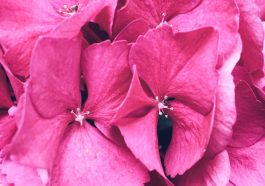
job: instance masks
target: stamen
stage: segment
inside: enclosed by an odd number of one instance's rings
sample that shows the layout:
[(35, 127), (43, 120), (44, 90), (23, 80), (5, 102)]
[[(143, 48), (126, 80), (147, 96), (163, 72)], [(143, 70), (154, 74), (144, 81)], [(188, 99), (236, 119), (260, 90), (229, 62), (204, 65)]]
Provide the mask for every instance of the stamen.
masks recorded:
[(172, 24), (168, 24), (168, 23), (165, 19), (167, 15), (164, 11), (161, 15), (162, 15), (162, 19), (158, 26), (159, 27), (165, 25), (169, 25), (170, 27), (174, 26)]
[(77, 3), (78, 4), (70, 5), (63, 5), (63, 7), (58, 9), (58, 13), (63, 16), (70, 16), (76, 13), (80, 10), (81, 4)]
[(158, 104), (159, 114), (160, 115), (164, 115), (167, 119), (168, 117), (168, 116), (165, 112), (164, 110), (166, 109), (171, 110), (175, 109), (174, 108), (169, 106), (168, 100), (168, 96), (164, 96), (163, 100), (160, 100), (158, 96), (155, 96), (155, 98)]
[(80, 108), (77, 108), (76, 111), (78, 112), (74, 112), (72, 109), (71, 112), (75, 117), (75, 121), (79, 122), (82, 127), (83, 124), (83, 120), (84, 120), (86, 115), (90, 114), (90, 112), (89, 111), (85, 112), (82, 112)]

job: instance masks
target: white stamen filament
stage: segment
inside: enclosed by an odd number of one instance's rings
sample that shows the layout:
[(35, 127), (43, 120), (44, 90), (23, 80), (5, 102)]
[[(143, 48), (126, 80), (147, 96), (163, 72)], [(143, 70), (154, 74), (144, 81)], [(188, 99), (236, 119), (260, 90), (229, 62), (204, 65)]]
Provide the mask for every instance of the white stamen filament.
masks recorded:
[(79, 122), (82, 127), (83, 124), (83, 120), (85, 119), (85, 115), (87, 115), (91, 113), (89, 111), (85, 112), (82, 112), (80, 108), (77, 108), (76, 111), (78, 112), (74, 112), (72, 109), (71, 112), (75, 117), (75, 121)]
[(161, 15), (162, 15), (162, 19), (158, 26), (159, 27), (165, 25), (170, 25), (168, 26), (173, 27), (173, 25), (168, 23), (165, 19), (167, 15), (164, 11)]

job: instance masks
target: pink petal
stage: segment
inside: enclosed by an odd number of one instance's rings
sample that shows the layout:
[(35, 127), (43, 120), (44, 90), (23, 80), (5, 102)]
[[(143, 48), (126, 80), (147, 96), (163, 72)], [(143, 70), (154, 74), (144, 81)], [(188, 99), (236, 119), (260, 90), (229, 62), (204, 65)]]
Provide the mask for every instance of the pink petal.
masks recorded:
[[(232, 185), (257, 186), (263, 186), (265, 182), (265, 165), (264, 154), (265, 140), (264, 138), (258, 142), (250, 147), (240, 148), (229, 147), (227, 150), (229, 153), (230, 162), (231, 166), (231, 173), (230, 182), (234, 184)], [(240, 138), (240, 140), (244, 140), (244, 138)]]
[(8, 160), (4, 162), (2, 166), (2, 172), (7, 175), (6, 176), (7, 181), (9, 184), (13, 184), (16, 186), (34, 185), (35, 186), (43, 186), (47, 185), (45, 183), (46, 180), (42, 180), (37, 170), (37, 169), (21, 165), (15, 162)]
[(48, 34), (53, 37), (67, 38), (71, 38), (77, 36), (80, 32), (81, 27), (85, 25), (88, 21), (93, 21), (97, 23), (105, 29), (110, 32), (110, 28), (112, 24), (114, 15), (113, 16), (116, 3), (111, 0), (107, 0), (103, 1), (91, 1), (86, 5), (88, 6), (83, 6), (80, 2), (81, 6), (81, 11), (71, 16), (71, 18), (63, 20), (63, 21)]
[(236, 41), (238, 36), (238, 27), (239, 27), (238, 23), (239, 15), (238, 8), (234, 1), (221, 1), (203, 0), (201, 4), (197, 7), (191, 11), (184, 14), (179, 15), (173, 18), (169, 23), (173, 25), (174, 31), (178, 32), (189, 31), (209, 26), (213, 27), (219, 31), (219, 40), (218, 47), (222, 55), (224, 55), (225, 61), (231, 54), (236, 45)]
[(242, 82), (237, 85), (236, 90), (236, 98), (237, 118), (236, 123), (233, 129), (234, 131), (233, 135), (232, 140), (230, 143), (230, 146), (235, 147), (246, 147), (252, 145), (262, 138), (264, 138), (263, 137), (265, 133), (265, 127), (264, 122), (265, 124), (264, 106), (261, 102), (257, 100), (254, 93), (246, 82)]
[[(265, 75), (265, 66), (263, 63), (263, 68), (257, 71), (252, 73), (251, 76), (252, 81), (253, 83), (256, 87), (257, 88), (260, 95), (263, 99), (264, 101), (265, 99), (265, 77), (264, 79)], [(263, 57), (265, 61), (265, 47), (264, 47), (263, 46), (263, 56)], [(265, 32), (265, 22), (263, 22), (263, 29)], [(263, 42), (263, 43), (264, 44), (262, 45), (265, 46), (265, 36)]]
[(255, 0), (256, 3), (260, 10), (260, 16), (263, 21), (265, 21), (265, 5), (263, 0)]
[(163, 21), (166, 21), (173, 16), (177, 14), (186, 12), (192, 9), (198, 5), (201, 1), (199, 0), (183, 0), (177, 1), (171, 0), (165, 1), (162, 3), (158, 0), (148, 0), (144, 1), (136, 0), (128, 0), (125, 5), (124, 7), (117, 11), (116, 20), (114, 26), (114, 35), (116, 35), (129, 23), (140, 18), (145, 20), (150, 26), (155, 26), (162, 22), (163, 18), (163, 13), (165, 13), (165, 20)]
[(42, 168), (51, 168), (54, 159), (57, 152), (57, 148), (59, 144), (65, 128), (66, 126), (73, 118), (70, 114), (59, 115), (51, 119), (44, 119), (37, 113), (30, 100), (26, 92), (25, 96), (21, 98), (18, 109), (17, 114), (18, 128), (18, 132), (15, 137), (12, 143), (10, 155), (10, 158), (22, 164)]
[(87, 48), (84, 52), (84, 56), (82, 64), (83, 73), (85, 78), (88, 91), (88, 98), (85, 104), (84, 111), (90, 111), (89, 118), (103, 124), (108, 124), (116, 112), (121, 103), (125, 97), (129, 88), (130, 82), (132, 77), (127, 57), (129, 48), (128, 47), (127, 42), (124, 41), (111, 43), (108, 41), (102, 43), (93, 45)]
[(39, 36), (45, 34), (50, 30), (62, 19), (53, 9), (48, 1), (49, 0), (45, 0), (40, 3), (36, 1), (28, 0), (19, 0), (15, 2), (11, 0), (8, 0), (0, 4), (0, 17), (4, 17), (6, 19), (1, 19), (0, 24), (1, 32), (0, 39), (4, 47), (8, 49), (7, 53), (5, 56), (7, 62), (10, 66), (12, 72), (20, 76), (28, 76), (29, 62), (33, 46)]
[(172, 120), (173, 124), (173, 129), (171, 141), (165, 156), (165, 160), (164, 161), (167, 175), (170, 175), (173, 179), (178, 173), (182, 175), (185, 171), (193, 166), (203, 155), (206, 150), (212, 129), (214, 110), (207, 115), (203, 115), (189, 107), (177, 102), (173, 101), (171, 105), (175, 110), (169, 112), (169, 115)]
[(217, 33), (209, 28), (203, 29), (188, 33), (184, 33), (173, 35), (172, 30), (169, 26), (162, 26), (149, 31), (142, 37), (140, 37), (132, 47), (129, 57), (130, 64), (136, 64), (140, 77), (145, 81), (152, 91), (154, 95), (160, 97), (169, 96), (177, 97), (178, 100), (191, 105), (202, 112), (209, 112), (212, 106), (212, 102), (217, 83), (217, 73), (215, 69), (217, 61)]
[(11, 98), (10, 92), (9, 92), (7, 83), (6, 79), (7, 81), (6, 75), (2, 69), (0, 65), (0, 91), (1, 89), (0, 94), (0, 108), (8, 108), (13, 105)]
[[(234, 55), (231, 55), (230, 59), (228, 59), (226, 63), (223, 64), (221, 68), (218, 69), (219, 77), (217, 90), (216, 95), (216, 104), (214, 120), (213, 128), (210, 140), (207, 149), (207, 153), (216, 154), (222, 152), (230, 141), (232, 134), (232, 128), (234, 124), (236, 119), (235, 96), (235, 88), (234, 79), (231, 73), (234, 68), (240, 57), (241, 52), (234, 52)], [(235, 51), (241, 51), (242, 45), (239, 38), (237, 48), (236, 46)]]
[(243, 50), (241, 56), (244, 64), (250, 72), (261, 69), (263, 65), (263, 56), (262, 51), (263, 47), (264, 33), (262, 22), (259, 17), (259, 10), (258, 8), (252, 0), (236, 0), (238, 6), (240, 11), (240, 23), (239, 32), (241, 36), (243, 44)]
[(119, 128), (123, 136), (126, 143), (129, 148), (138, 159), (150, 170), (156, 170), (159, 174), (164, 175), (160, 159), (158, 146), (157, 129), (158, 112), (156, 109), (152, 109), (147, 113), (143, 116), (134, 118), (128, 118), (123, 120), (119, 126)]
[(0, 150), (4, 148), (6, 145), (10, 143), (17, 129), (16, 125), (16, 121), (15, 118), (7, 115), (2, 115), (1, 113), (0, 118)]
[(51, 179), (52, 185), (65, 185), (63, 186), (78, 185), (82, 186), (89, 185), (96, 185), (100, 186), (109, 185), (118, 185), (139, 186), (148, 181), (149, 177), (145, 168), (132, 156), (128, 150), (115, 145), (102, 136), (95, 128), (90, 127), (88, 123), (85, 122), (82, 128), (78, 123), (74, 123), (69, 127), (61, 144), (58, 153), (57, 159), (53, 168), (52, 177)]
[(160, 175), (164, 175), (160, 160), (158, 146), (157, 130), (158, 110), (154, 109), (155, 103), (153, 103), (151, 99), (147, 97), (140, 84), (137, 72), (135, 67), (134, 70), (134, 74), (130, 89), (121, 107), (116, 115), (116, 119), (113, 123), (118, 126), (122, 134), (127, 145), (134, 155), (150, 170), (156, 170)]
[(214, 186), (212, 185), (221, 186), (225, 186), (229, 182), (230, 172), (230, 165), (228, 153), (224, 151), (215, 156), (214, 158), (210, 159), (203, 159), (199, 162), (191, 169), (184, 174), (180, 179), (178, 183), (178, 185), (183, 186), (188, 186), (192, 185), (197, 186)]
[(24, 92), (24, 83), (13, 74), (5, 61), (0, 59), (0, 63), (1, 63), (4, 69), (9, 80), (12, 87), (12, 89), (16, 97), (16, 101), (18, 102), (20, 97)]
[(143, 35), (144, 34), (148, 31), (149, 27), (148, 23), (145, 20), (141, 19), (137, 19), (128, 24), (125, 28), (121, 30), (117, 36), (115, 37), (115, 41), (121, 40), (125, 40), (130, 43), (136, 41), (139, 35)]
[(40, 115), (44, 117), (52, 117), (57, 115), (70, 109), (75, 109), (80, 106), (81, 97), (80, 96), (80, 64), (81, 42), (79, 38), (69, 39), (42, 38), (44, 39), (39, 40), (34, 52), (32, 59), (32, 65), (30, 71), (31, 75), (29, 83), (29, 94), (33, 104), (36, 108)]

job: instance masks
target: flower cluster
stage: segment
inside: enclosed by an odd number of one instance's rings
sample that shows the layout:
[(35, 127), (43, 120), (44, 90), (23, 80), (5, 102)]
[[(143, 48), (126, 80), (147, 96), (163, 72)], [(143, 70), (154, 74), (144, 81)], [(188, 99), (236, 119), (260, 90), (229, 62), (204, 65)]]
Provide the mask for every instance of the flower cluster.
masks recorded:
[(265, 56), (265, 4), (262, 0), (102, 0), (4, 0), (0, 5), (0, 186), (7, 186), (175, 186), (265, 186), (265, 181)]

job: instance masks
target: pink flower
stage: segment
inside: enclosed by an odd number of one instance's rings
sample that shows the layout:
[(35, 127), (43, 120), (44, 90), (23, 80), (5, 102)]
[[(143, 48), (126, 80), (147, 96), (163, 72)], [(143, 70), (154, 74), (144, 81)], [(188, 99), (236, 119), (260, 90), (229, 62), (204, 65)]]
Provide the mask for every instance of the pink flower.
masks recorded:
[(162, 168), (158, 151), (157, 126), (158, 115), (169, 116), (173, 123), (173, 132), (171, 142), (166, 154), (164, 162), (167, 174), (174, 178), (178, 174), (182, 174), (201, 158), (206, 148), (211, 133), (214, 102), (216, 88), (218, 77), (216, 70), (217, 56), (217, 46), (218, 36), (216, 32), (209, 28), (203, 29), (188, 33), (180, 33), (174, 35), (172, 30), (169, 26), (163, 25), (149, 31), (143, 36), (140, 36), (136, 43), (132, 45), (129, 57), (130, 64), (133, 65), (134, 75), (128, 94), (117, 116), (117, 124), (123, 135), (126, 143), (136, 157), (140, 159), (149, 170), (155, 169), (162, 175), (164, 174)]
[(100, 1), (100, 2), (84, 0), (76, 1), (57, 1), (59, 0), (54, 1), (44, 0), (40, 2), (38, 1), (26, 0), (11, 1), (13, 0), (8, 0), (0, 4), (0, 15), (5, 18), (0, 20), (0, 30), (1, 28), (0, 40), (5, 52), (5, 59), (11, 70), (14, 74), (24, 79), (28, 77), (29, 73), (29, 63), (33, 48), (39, 36), (52, 34), (56, 37), (73, 37), (77, 35), (84, 24), (90, 21), (94, 21), (101, 25), (105, 29), (109, 32), (111, 26), (116, 4), (115, 0)]
[[(19, 110), (21, 118), (18, 119), (19, 131), (12, 145), (10, 158), (11, 160), (33, 168), (40, 168), (47, 169), (49, 176), (49, 182), (53, 185), (105, 185), (105, 179), (111, 185), (141, 185), (149, 180), (149, 176), (147, 171), (142, 164), (135, 159), (127, 148), (116, 145), (109, 140), (97, 129), (91, 126), (86, 119), (93, 120), (96, 126), (101, 125), (108, 125), (122, 99), (127, 91), (130, 82), (131, 76), (127, 60), (128, 50), (127, 42), (119, 42), (111, 44), (107, 42), (91, 46), (84, 51), (85, 58), (82, 63), (89, 96), (83, 109), (81, 109), (80, 85), (80, 64), (81, 44), (80, 39), (66, 39), (44, 38), (38, 42), (33, 55), (31, 67), (31, 76), (28, 83), (25, 96), (20, 103), (23, 108)], [(13, 175), (12, 169), (9, 169), (4, 173)], [(116, 86), (122, 87), (118, 90)]]

